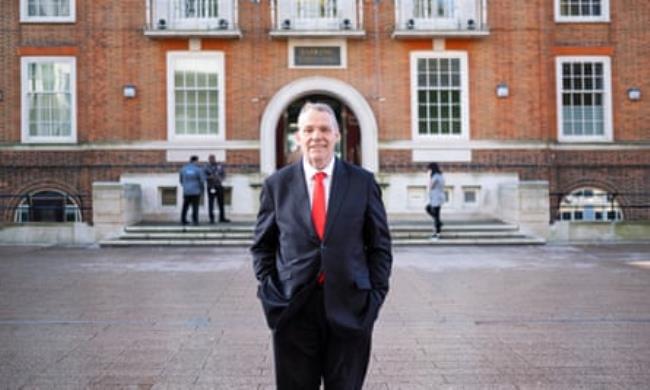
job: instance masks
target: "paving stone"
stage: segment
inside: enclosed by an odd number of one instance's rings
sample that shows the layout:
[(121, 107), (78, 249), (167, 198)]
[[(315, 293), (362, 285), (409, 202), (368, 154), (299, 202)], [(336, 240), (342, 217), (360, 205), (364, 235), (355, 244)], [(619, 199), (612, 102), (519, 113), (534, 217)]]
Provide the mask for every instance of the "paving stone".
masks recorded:
[[(649, 258), (650, 245), (606, 245), (595, 247), (566, 246), (516, 247), (396, 247), (391, 289), (376, 326), (365, 390), (422, 389), (615, 389), (649, 389), (650, 381), (650, 270), (632, 267), (628, 263)], [(0, 388), (45, 389), (275, 389), (271, 335), (264, 322), (261, 307), (255, 296), (255, 284), (248, 250), (231, 248), (137, 248), (125, 249), (0, 247)]]

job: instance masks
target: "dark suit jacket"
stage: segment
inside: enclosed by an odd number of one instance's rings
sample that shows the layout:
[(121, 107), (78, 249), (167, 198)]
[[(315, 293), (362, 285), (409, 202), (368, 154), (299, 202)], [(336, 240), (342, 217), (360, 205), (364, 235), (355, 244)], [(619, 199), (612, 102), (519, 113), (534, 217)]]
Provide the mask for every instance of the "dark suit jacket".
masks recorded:
[(265, 180), (260, 197), (260, 208), (256, 225), (254, 242), (251, 249), (256, 277), (260, 283), (258, 291), (269, 327), (275, 330), (298, 309), (316, 284), (315, 280), (320, 269), (325, 272), (324, 301), (327, 320), (334, 329), (350, 332), (366, 331), (371, 328), (388, 291), (392, 259), (390, 235), (380, 189), (371, 173), (355, 166), (337, 159), (334, 167), (327, 210), (327, 219), (323, 241), (317, 237), (311, 219), (311, 208), (301, 160), (280, 170)]

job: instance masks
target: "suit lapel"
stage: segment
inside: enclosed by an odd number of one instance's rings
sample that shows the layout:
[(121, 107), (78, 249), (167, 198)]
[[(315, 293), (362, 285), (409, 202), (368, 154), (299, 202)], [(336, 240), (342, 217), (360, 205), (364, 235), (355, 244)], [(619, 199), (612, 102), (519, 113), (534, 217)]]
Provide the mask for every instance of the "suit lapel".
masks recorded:
[(310, 199), (306, 183), (304, 170), (302, 164), (302, 160), (300, 160), (294, 164), (293, 171), (291, 188), (296, 188), (296, 194), (297, 196), (294, 210), (297, 215), (297, 219), (308, 229), (311, 238), (316, 241), (318, 240), (311, 218), (311, 208)]
[(332, 182), (330, 188), (328, 205), (327, 210), (326, 228), (325, 231), (324, 240), (327, 238), (334, 225), (342, 204), (347, 192), (348, 186), (348, 176), (346, 167), (340, 160), (336, 159), (333, 173)]

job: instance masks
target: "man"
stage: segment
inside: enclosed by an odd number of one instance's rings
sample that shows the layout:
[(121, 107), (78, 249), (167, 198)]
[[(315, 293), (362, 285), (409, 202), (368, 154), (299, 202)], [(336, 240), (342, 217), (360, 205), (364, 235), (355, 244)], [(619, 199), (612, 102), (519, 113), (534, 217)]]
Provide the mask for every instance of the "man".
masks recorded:
[(215, 220), (214, 211), (214, 202), (216, 197), (219, 209), (219, 222), (230, 222), (230, 220), (226, 218), (224, 208), (224, 193), (223, 182), (226, 176), (224, 165), (217, 162), (214, 155), (210, 154), (208, 158), (208, 163), (204, 169), (207, 181), (208, 203), (210, 223), (214, 224)]
[(183, 166), (178, 177), (183, 188), (183, 201), (181, 217), (181, 224), (186, 225), (188, 220), (186, 219), (188, 207), (191, 205), (192, 209), (192, 220), (194, 225), (198, 225), (198, 212), (200, 197), (203, 191), (203, 182), (205, 181), (205, 177), (203, 171), (198, 165), (198, 157), (194, 155), (190, 157), (189, 163)]
[(256, 277), (259, 281), (258, 296), (261, 300), (268, 325), (272, 329), (277, 388), (281, 390), (318, 390), (322, 379), (326, 390), (358, 390), (362, 388), (368, 364), (373, 326), (388, 290), (392, 259), (390, 236), (380, 190), (371, 173), (334, 157), (334, 148), (340, 137), (336, 116), (328, 105), (308, 102), (299, 113), (297, 139), (303, 155), (301, 160), (280, 170), (265, 180), (262, 189), (254, 242), (251, 249)]

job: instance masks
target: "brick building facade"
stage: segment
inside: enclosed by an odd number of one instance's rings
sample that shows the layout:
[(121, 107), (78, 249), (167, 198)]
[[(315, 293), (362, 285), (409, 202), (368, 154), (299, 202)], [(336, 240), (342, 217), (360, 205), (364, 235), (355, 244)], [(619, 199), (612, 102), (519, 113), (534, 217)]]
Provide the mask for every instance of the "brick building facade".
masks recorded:
[[(389, 214), (422, 214), (427, 162), (439, 161), (448, 178), (448, 213), (497, 213), (499, 186), (510, 182), (548, 181), (551, 219), (646, 219), (650, 218), (650, 109), (645, 95), (650, 88), (650, 1), (488, 0), (395, 1), (277, 0), (152, 0), (42, 1), (3, 0), (0, 12), (0, 178), (3, 222), (38, 220), (29, 210), (38, 193), (63, 194), (71, 212), (68, 220), (92, 221), (92, 183), (107, 181), (140, 184), (143, 194), (145, 219), (177, 220), (180, 200), (176, 171), (194, 153), (204, 161), (211, 152), (228, 165), (229, 209), (234, 216), (255, 214), (260, 181), (292, 158), (291, 134), (297, 107), (307, 99), (325, 100), (334, 104), (344, 129), (341, 157), (373, 170), (382, 184)], [(594, 208), (588, 198), (606, 198)]]

